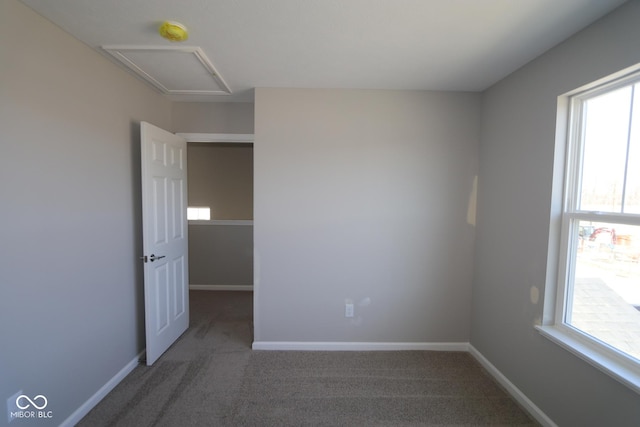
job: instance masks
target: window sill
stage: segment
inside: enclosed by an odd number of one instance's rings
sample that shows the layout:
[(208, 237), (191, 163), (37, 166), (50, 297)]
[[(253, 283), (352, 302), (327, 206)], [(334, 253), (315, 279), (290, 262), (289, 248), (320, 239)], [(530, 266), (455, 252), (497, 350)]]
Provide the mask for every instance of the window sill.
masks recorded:
[(640, 395), (640, 374), (639, 370), (611, 356), (593, 344), (587, 344), (586, 341), (571, 333), (567, 332), (556, 326), (534, 326), (540, 333), (540, 334), (577, 356), (581, 358), (606, 374), (622, 383)]

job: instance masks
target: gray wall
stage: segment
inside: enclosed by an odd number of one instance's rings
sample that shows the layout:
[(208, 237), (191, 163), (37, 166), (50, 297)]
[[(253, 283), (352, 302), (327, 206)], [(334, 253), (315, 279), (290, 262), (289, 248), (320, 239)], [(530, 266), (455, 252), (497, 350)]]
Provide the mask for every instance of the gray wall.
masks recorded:
[(213, 285), (229, 287), (234, 286), (253, 286), (253, 225), (197, 225), (189, 224), (189, 276), (190, 284), (197, 285)]
[(637, 394), (541, 336), (532, 327), (542, 317), (542, 297), (537, 305), (531, 302), (530, 289), (533, 285), (544, 291), (547, 268), (552, 271), (555, 265), (547, 265), (547, 250), (550, 227), (557, 229), (559, 199), (552, 200), (552, 183), (555, 145), (556, 103), (559, 95), (629, 66), (640, 62), (640, 2), (632, 1), (495, 85), (483, 94), (476, 251), (471, 326), (471, 343), (550, 417), (560, 426), (640, 425), (640, 400)]
[[(254, 153), (254, 240), (256, 257), (255, 290), (255, 341), (468, 342), (474, 230), (466, 221), (469, 198), (477, 168), (477, 139), (479, 131), (479, 94), (387, 91), (268, 89), (256, 89), (256, 125)], [(345, 298), (356, 302), (356, 317), (348, 320), (344, 317)]]
[[(0, 160), (0, 334), (0, 424), (5, 424), (7, 398), (20, 390), (30, 396), (42, 394), (48, 398), (54, 420), (42, 420), (42, 425), (58, 425), (144, 349), (143, 285), (141, 265), (137, 258), (142, 252), (141, 235), (139, 121), (145, 120), (167, 129), (171, 127), (171, 103), (124, 71), (15, 0), (3, 0), (0, 4), (0, 138), (2, 149)], [(23, 425), (25, 421), (16, 420), (11, 425)]]
[(190, 206), (209, 206), (211, 210), (211, 220), (253, 220), (253, 144), (221, 143), (189, 143), (187, 152), (188, 162), (188, 202)]
[(225, 133), (248, 134), (254, 133), (254, 103), (217, 103), (177, 102), (173, 103), (172, 112), (173, 129), (177, 132), (192, 133)]

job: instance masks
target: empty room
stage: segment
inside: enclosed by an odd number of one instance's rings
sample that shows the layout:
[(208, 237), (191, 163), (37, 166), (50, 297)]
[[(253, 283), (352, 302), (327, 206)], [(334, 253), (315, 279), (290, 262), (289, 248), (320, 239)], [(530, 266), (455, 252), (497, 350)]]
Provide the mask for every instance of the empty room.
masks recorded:
[(475, 425), (640, 426), (640, 10), (639, 0), (278, 0), (196, 1), (0, 0), (0, 213), (0, 426)]

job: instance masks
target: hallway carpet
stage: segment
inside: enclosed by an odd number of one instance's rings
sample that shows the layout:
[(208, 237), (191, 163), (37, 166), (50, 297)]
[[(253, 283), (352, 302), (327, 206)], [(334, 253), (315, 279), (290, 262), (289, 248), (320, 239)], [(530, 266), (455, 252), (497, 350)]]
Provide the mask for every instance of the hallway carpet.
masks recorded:
[(429, 426), (433, 425), (480, 426), (533, 426), (537, 425), (493, 380), (468, 353), (415, 351), (357, 352), (252, 351), (252, 292), (190, 291), (191, 327), (152, 367), (139, 366), (110, 393), (80, 422), (79, 426), (345, 426)]

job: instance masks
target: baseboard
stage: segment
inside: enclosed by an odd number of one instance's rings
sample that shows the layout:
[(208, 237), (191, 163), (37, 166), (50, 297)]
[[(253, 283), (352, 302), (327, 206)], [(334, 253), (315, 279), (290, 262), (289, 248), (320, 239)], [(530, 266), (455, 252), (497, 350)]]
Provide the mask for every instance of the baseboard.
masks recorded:
[(253, 291), (253, 285), (220, 285), (198, 284), (190, 284), (189, 287), (190, 290), (197, 290), (218, 291)]
[(517, 387), (510, 381), (474, 347), (469, 343), (469, 353), (494, 377), (499, 384), (503, 386), (510, 395), (533, 417), (543, 426), (548, 427), (557, 427), (557, 425)]
[(60, 424), (60, 427), (73, 427), (87, 414), (112, 390), (131, 372), (139, 365), (140, 358), (144, 356), (146, 350), (143, 350), (106, 383), (92, 396), (66, 419)]
[(468, 351), (468, 343), (464, 342), (441, 343), (413, 342), (318, 342), (254, 341), (252, 345), (252, 350), (290, 350), (313, 351), (399, 351), (403, 350), (440, 351)]

